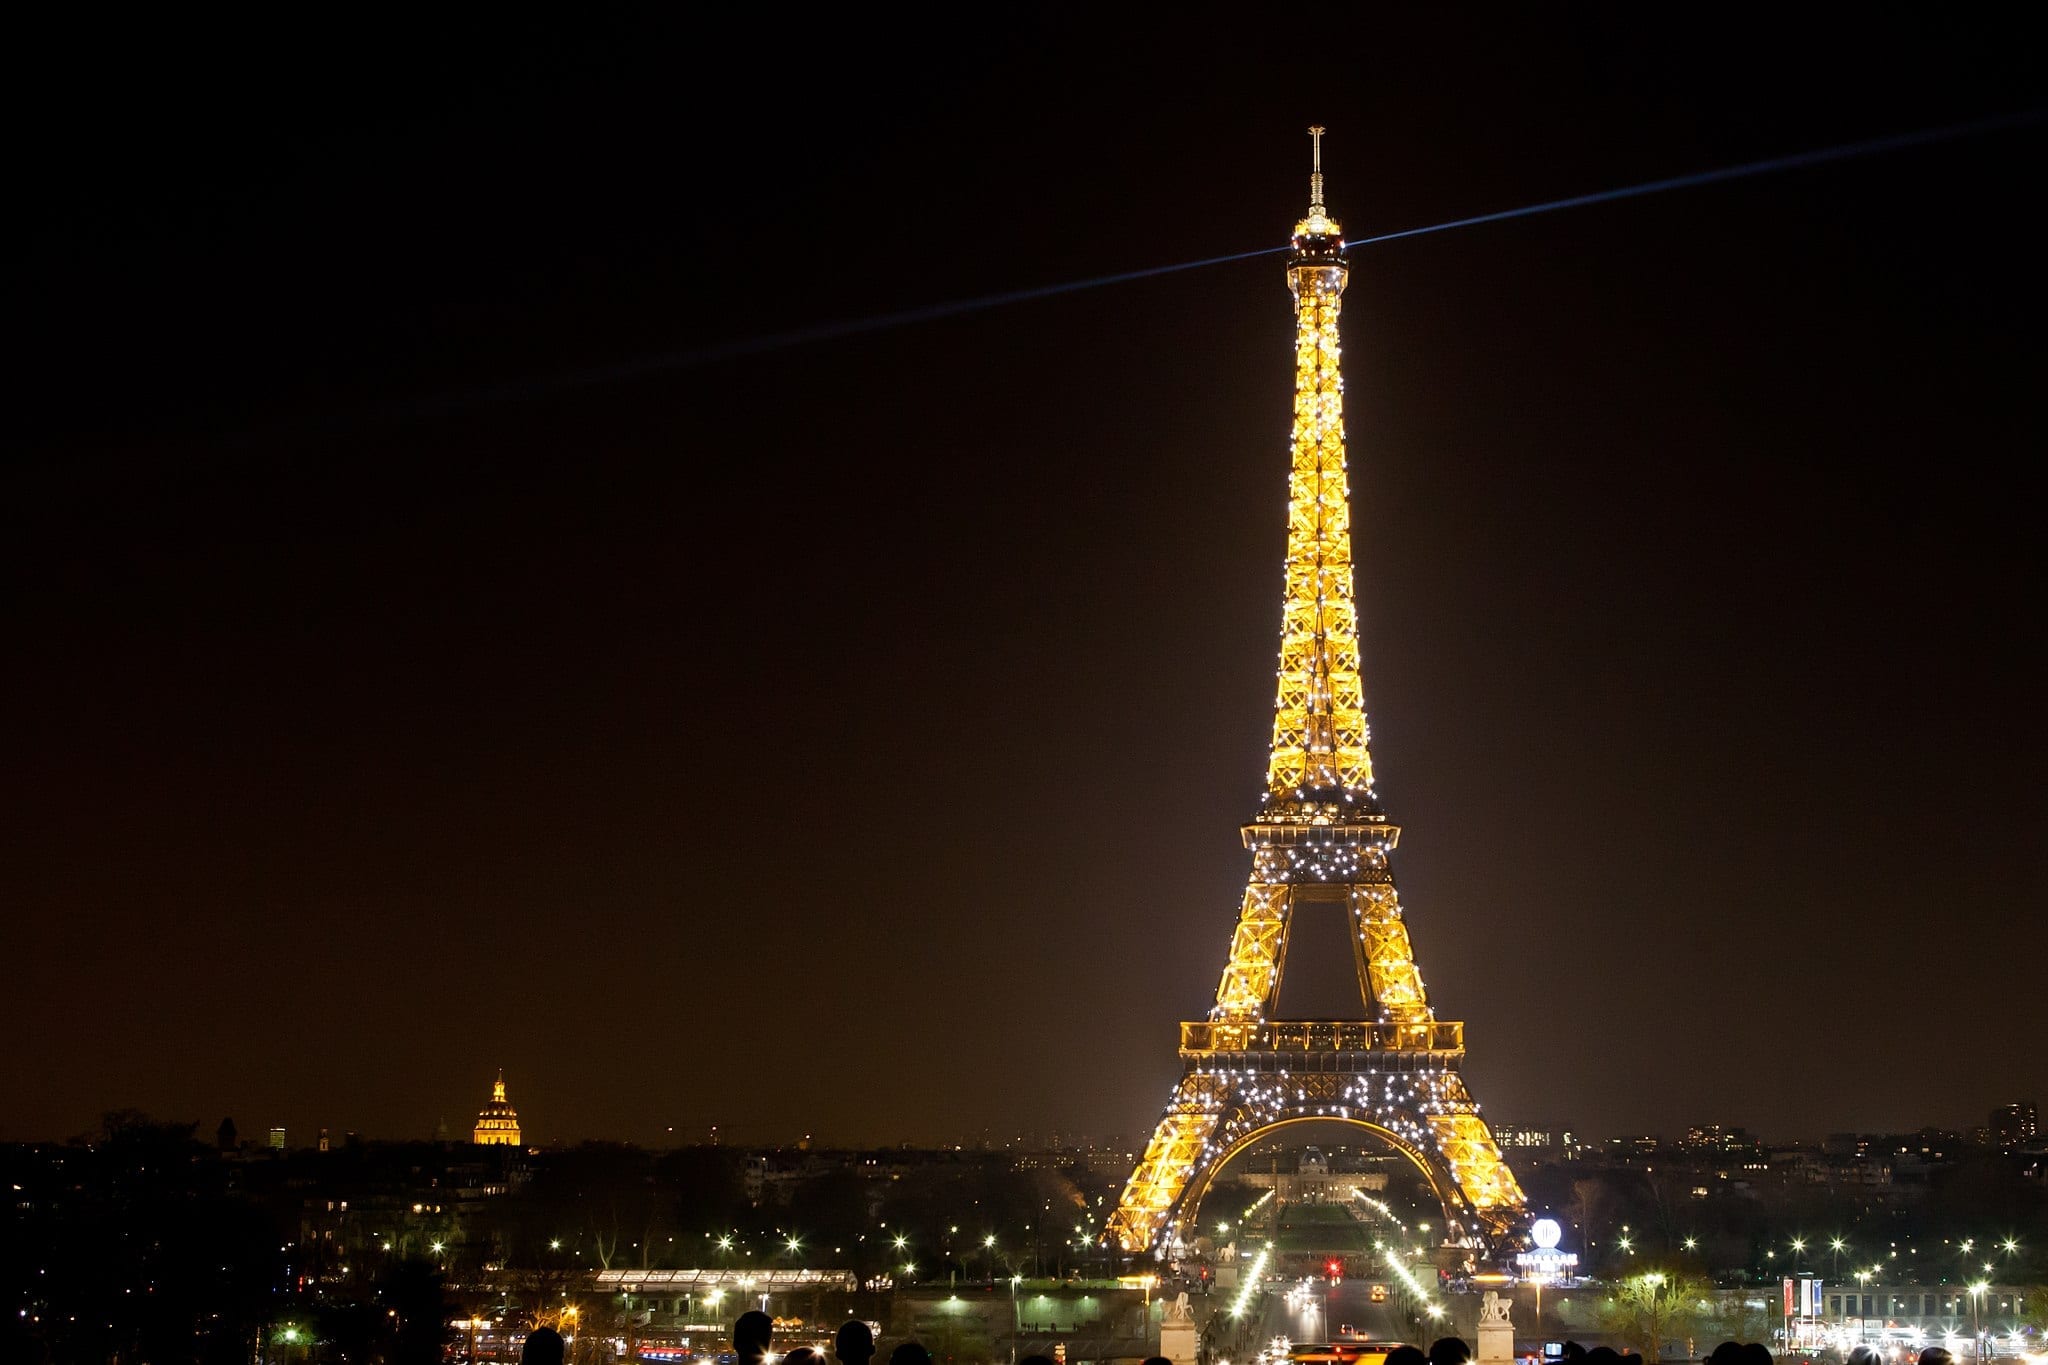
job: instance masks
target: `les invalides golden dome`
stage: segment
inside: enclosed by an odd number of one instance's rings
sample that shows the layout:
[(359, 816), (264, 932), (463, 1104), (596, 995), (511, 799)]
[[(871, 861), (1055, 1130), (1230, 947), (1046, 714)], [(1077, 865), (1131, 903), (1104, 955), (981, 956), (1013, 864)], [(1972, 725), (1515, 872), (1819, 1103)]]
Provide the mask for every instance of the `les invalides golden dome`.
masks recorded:
[(492, 1099), (480, 1110), (473, 1132), (473, 1143), (483, 1145), (520, 1145), (521, 1132), (516, 1111), (507, 1098), (502, 1069), (493, 1087)]

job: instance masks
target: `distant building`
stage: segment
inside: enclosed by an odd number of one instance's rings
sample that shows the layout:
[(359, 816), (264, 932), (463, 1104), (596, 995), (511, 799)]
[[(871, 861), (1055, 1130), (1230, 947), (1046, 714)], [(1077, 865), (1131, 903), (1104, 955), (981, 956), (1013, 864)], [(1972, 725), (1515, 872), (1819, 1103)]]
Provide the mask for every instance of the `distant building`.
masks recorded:
[(281, 1151), (285, 1150), (287, 1145), (286, 1130), (283, 1126), (273, 1126), (268, 1129), (268, 1145), (271, 1149)]
[(1853, 1284), (1824, 1284), (1820, 1318), (1843, 1348), (1858, 1342), (1885, 1348), (1905, 1348), (1909, 1360), (1912, 1344), (1959, 1335), (1968, 1343), (1976, 1331), (1985, 1333), (1991, 1354), (2005, 1354), (2004, 1342), (2011, 1342), (2011, 1355), (2025, 1351), (2023, 1327), (2030, 1290), (2014, 1285), (1985, 1283), (1980, 1291), (1955, 1283), (1890, 1282), (1887, 1278), (1865, 1277)]
[(1680, 1145), (1683, 1150), (1696, 1155), (1750, 1158), (1760, 1155), (1764, 1150), (1761, 1140), (1742, 1127), (1712, 1124), (1690, 1127)]
[(520, 1146), (521, 1132), (516, 1111), (507, 1098), (506, 1086), (501, 1070), (493, 1086), (492, 1099), (480, 1109), (473, 1133), (473, 1144)]
[(1571, 1159), (1580, 1143), (1572, 1130), (1514, 1124), (1495, 1124), (1494, 1129), (1495, 1140), (1503, 1151), (1518, 1151), (1524, 1149), (1534, 1149), (1542, 1154)]
[(1992, 1142), (2000, 1146), (2017, 1146), (2032, 1141), (2037, 1134), (2037, 1108), (2033, 1101), (2021, 1101), (1997, 1107), (1990, 1113), (1988, 1127)]
[(1637, 1158), (1657, 1155), (1662, 1146), (1661, 1139), (1655, 1135), (1628, 1135), (1607, 1138), (1604, 1145), (1606, 1153), (1612, 1158)]

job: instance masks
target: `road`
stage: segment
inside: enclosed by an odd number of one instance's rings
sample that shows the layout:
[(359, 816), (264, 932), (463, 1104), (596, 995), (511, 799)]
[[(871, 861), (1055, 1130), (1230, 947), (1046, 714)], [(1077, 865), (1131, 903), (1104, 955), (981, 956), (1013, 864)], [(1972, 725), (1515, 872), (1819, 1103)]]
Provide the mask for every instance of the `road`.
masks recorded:
[(1346, 1278), (1334, 1286), (1317, 1276), (1307, 1293), (1292, 1297), (1286, 1291), (1300, 1279), (1276, 1279), (1257, 1320), (1240, 1328), (1226, 1317), (1233, 1295), (1218, 1293), (1209, 1300), (1218, 1316), (1215, 1326), (1215, 1355), (1238, 1365), (1279, 1335), (1295, 1343), (1327, 1342), (1345, 1336), (1374, 1341), (1404, 1341), (1426, 1346), (1419, 1325), (1405, 1320), (1398, 1291), (1381, 1304), (1370, 1301), (1370, 1280)]

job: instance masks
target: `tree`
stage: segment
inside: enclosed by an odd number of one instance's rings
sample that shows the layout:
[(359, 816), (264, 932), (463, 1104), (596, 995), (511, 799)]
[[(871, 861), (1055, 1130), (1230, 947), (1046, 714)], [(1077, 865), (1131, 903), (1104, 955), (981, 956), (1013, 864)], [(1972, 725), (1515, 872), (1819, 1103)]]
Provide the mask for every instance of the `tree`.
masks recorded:
[(1751, 1290), (1737, 1290), (1722, 1294), (1717, 1300), (1715, 1311), (1704, 1324), (1716, 1341), (1766, 1341), (1781, 1324), (1774, 1288), (1762, 1298)]
[(2022, 1290), (2020, 1295), (2022, 1310), (2019, 1315), (2019, 1321), (2038, 1336), (2048, 1335), (2048, 1284), (2037, 1284)]
[(234, 1187), (217, 1151), (194, 1140), (195, 1124), (156, 1122), (136, 1109), (108, 1112), (98, 1141), (81, 1140), (60, 1150), (32, 1146), (5, 1149), (5, 1183), (16, 1191), (0, 1246), (0, 1287), (10, 1302), (41, 1304), (32, 1327), (52, 1360), (243, 1360), (283, 1274), (282, 1238), (261, 1202)]
[(394, 1365), (439, 1365), (451, 1335), (450, 1321), (453, 1315), (443, 1278), (432, 1262), (410, 1257), (388, 1267), (377, 1288), (377, 1303), (386, 1310), (392, 1325), (388, 1360)]
[(1629, 1276), (1617, 1282), (1612, 1293), (1601, 1305), (1600, 1321), (1603, 1328), (1639, 1346), (1647, 1365), (1659, 1363), (1665, 1342), (1694, 1335), (1712, 1307), (1714, 1289), (1704, 1278), (1688, 1272), (1673, 1270), (1653, 1270)]

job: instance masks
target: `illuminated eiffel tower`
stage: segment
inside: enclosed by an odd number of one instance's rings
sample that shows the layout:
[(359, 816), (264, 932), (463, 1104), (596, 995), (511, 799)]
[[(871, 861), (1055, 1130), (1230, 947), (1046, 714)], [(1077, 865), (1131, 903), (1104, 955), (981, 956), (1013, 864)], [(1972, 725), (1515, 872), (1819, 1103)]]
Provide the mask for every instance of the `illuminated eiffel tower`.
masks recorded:
[[(1375, 795), (1361, 680), (1343, 431), (1338, 316), (1348, 272), (1340, 226), (1325, 212), (1318, 127), (1309, 212), (1295, 227), (1286, 270), (1296, 313), (1296, 369), (1284, 600), (1276, 708), (1265, 794), (1243, 836), (1253, 867), (1210, 1017), (1181, 1025), (1180, 1051), (1186, 1069), (1108, 1224), (1108, 1235), (1131, 1252), (1191, 1238), (1203, 1193), (1228, 1161), (1258, 1138), (1286, 1124), (1335, 1120), (1367, 1128), (1418, 1167), (1443, 1205), (1447, 1242), (1488, 1250), (1508, 1236), (1525, 1208), (1524, 1196), (1462, 1080), (1463, 1024), (1435, 1020), (1412, 954), (1388, 858), (1399, 837)], [(1364, 1020), (1304, 1021), (1274, 1019), (1293, 913), (1301, 906), (1341, 907), (1349, 917), (1358, 982), (1366, 1009)]]

